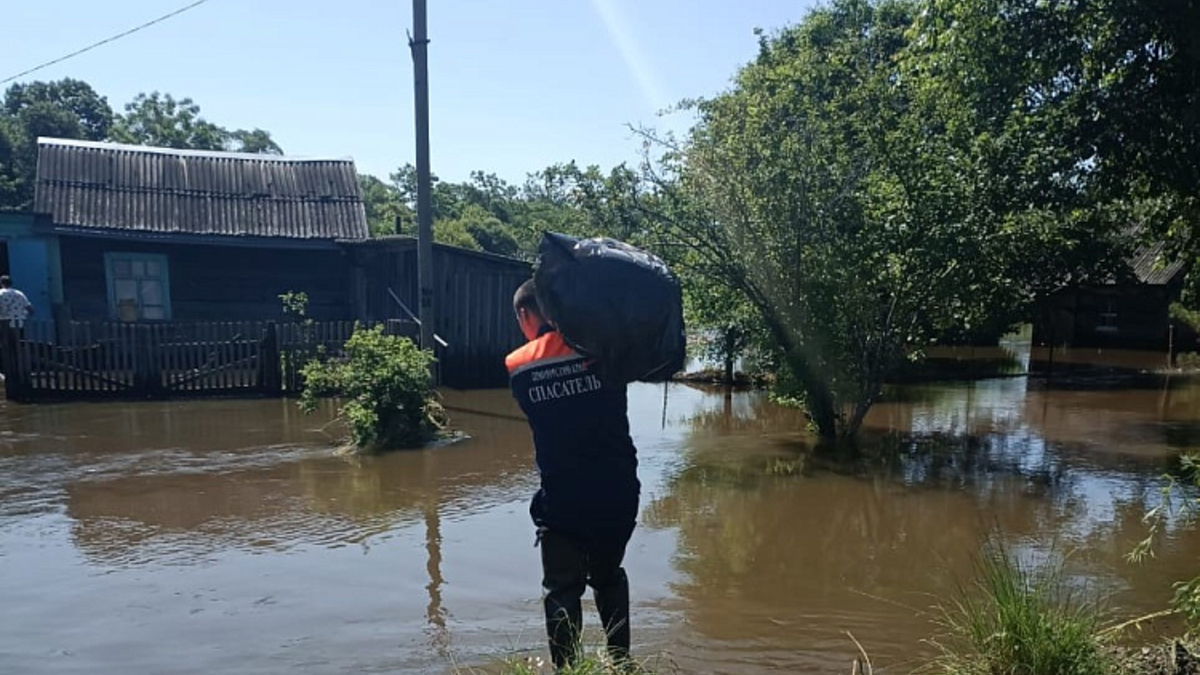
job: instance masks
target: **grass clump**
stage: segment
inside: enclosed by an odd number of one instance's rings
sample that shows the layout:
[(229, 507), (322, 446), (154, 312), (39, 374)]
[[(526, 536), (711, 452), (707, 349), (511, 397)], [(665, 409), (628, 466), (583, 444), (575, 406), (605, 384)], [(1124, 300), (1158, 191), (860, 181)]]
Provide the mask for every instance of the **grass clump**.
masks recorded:
[(1099, 611), (1098, 604), (1073, 587), (1064, 575), (1061, 562), (1038, 567), (1020, 563), (1003, 546), (990, 546), (976, 563), (975, 577), (970, 583), (959, 587), (955, 600), (939, 607), (937, 622), (945, 634), (930, 642), (939, 652), (924, 671), (941, 675), (1101, 675), (1112, 671), (1112, 665), (1099, 641)]

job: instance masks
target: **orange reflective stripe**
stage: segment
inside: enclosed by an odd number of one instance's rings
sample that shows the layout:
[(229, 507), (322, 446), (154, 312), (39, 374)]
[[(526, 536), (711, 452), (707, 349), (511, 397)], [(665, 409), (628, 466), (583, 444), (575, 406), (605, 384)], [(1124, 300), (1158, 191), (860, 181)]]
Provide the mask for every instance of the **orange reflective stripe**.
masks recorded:
[(516, 371), (530, 366), (542, 361), (555, 360), (577, 356), (577, 353), (568, 346), (559, 333), (555, 332), (550, 332), (528, 343), (514, 351), (506, 357), (506, 366), (510, 374)]

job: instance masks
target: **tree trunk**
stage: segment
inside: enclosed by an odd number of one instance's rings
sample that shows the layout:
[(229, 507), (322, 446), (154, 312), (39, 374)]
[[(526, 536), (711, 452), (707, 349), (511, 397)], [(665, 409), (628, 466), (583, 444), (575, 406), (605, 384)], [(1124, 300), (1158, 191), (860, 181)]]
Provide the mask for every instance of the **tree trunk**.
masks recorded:
[(799, 380), (804, 393), (806, 412), (821, 438), (827, 440), (837, 440), (839, 432), (837, 406), (832, 392), (827, 383), (811, 366), (798, 347), (788, 347), (787, 360), (794, 374)]
[(833, 395), (827, 384), (804, 362), (802, 357), (794, 357), (789, 359), (793, 364), (805, 392), (805, 400), (807, 412), (821, 438), (827, 440), (835, 440), (839, 438), (838, 417)]
[(731, 389), (734, 384), (734, 374), (735, 356), (737, 336), (735, 328), (727, 328), (725, 331), (723, 348), (724, 366), (723, 384), (727, 390)]
[(822, 439), (834, 441), (838, 439), (838, 415), (833, 393), (828, 384), (811, 366), (803, 351), (802, 345), (797, 344), (770, 307), (760, 306), (764, 320), (777, 343), (784, 351), (785, 357), (794, 374), (799, 380), (805, 396), (805, 405), (806, 411), (818, 434)]

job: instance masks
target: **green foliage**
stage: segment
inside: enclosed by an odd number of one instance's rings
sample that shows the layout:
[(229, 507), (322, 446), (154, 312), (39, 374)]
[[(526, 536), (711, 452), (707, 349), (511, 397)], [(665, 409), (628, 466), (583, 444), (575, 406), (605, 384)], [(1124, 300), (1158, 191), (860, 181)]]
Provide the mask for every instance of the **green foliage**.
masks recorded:
[(1184, 352), (1176, 355), (1174, 366), (1180, 370), (1191, 371), (1200, 370), (1200, 353), (1194, 352)]
[(472, 250), (482, 250), (481, 246), (466, 227), (465, 223), (459, 220), (441, 220), (433, 223), (433, 237), (435, 242), (451, 246)]
[(113, 131), (113, 140), (125, 143), (182, 149), (215, 150), (224, 150), (228, 132), (200, 116), (200, 107), (189, 98), (176, 100), (173, 96), (155, 91), (149, 94), (139, 93), (125, 108), (125, 113), (119, 117)]
[(18, 117), (32, 110), (38, 110), (40, 114), (65, 114), (68, 121), (65, 125), (73, 132), (66, 138), (89, 140), (104, 140), (110, 131), (114, 115), (105, 98), (97, 94), (92, 87), (83, 81), (66, 78), (55, 82), (36, 81), (26, 84), (12, 84), (5, 93), (3, 101), (3, 113), (8, 116)]
[(1200, 311), (1191, 309), (1178, 302), (1173, 302), (1169, 307), (1169, 317), (1188, 326), (1194, 330), (1200, 330)]
[(945, 211), (952, 207), (944, 195), (921, 189), (919, 180), (902, 186), (884, 141), (900, 137), (907, 96), (891, 83), (911, 8), (899, 3), (840, 2), (809, 14), (802, 24), (761, 40), (758, 58), (739, 72), (732, 91), (693, 105), (700, 119), (683, 145), (662, 144), (668, 149), (659, 174), (679, 177), (669, 188), (676, 199), (692, 204), (671, 224), (675, 240), (687, 242), (717, 280), (752, 304), (783, 351), (789, 372), (800, 382), (807, 409), (823, 436), (852, 435), (879, 393), (883, 376), (902, 355), (902, 346), (936, 324), (929, 310), (963, 303), (955, 294), (970, 266), (957, 264), (961, 248), (939, 244), (937, 237), (968, 244), (983, 236), (947, 213), (935, 220), (916, 212), (933, 201)]
[[(1159, 213), (1143, 222), (1142, 237), (1172, 243), (1172, 253), (1190, 262), (1200, 253), (1200, 162), (1200, 57), (1193, 31), (1200, 20), (1200, 5), (1170, 0), (1098, 0), (1080, 3), (985, 0), (925, 0), (912, 32), (919, 56), (917, 74), (936, 84), (950, 107), (960, 110), (961, 126), (983, 139), (1008, 169), (996, 173), (998, 189), (1025, 184), (1034, 203), (1074, 198), (1084, 205), (1156, 201)], [(1031, 174), (1042, 174), (1039, 181), (1026, 181)], [(1007, 147), (989, 141), (1007, 141)]]
[(235, 130), (227, 132), (226, 149), (236, 152), (255, 154), (266, 154), (279, 155), (283, 154), (281, 148), (272, 138), (269, 132), (256, 128), (252, 130)]
[(1175, 591), (1172, 601), (1172, 606), (1175, 611), (1179, 612), (1184, 619), (1187, 627), (1187, 635), (1194, 638), (1200, 636), (1200, 576), (1188, 580), (1176, 582), (1173, 587)]
[(280, 365), (286, 381), (290, 382), (293, 374), (301, 371), (305, 365), (323, 355), (324, 346), (318, 344), (315, 338), (314, 321), (307, 313), (309, 298), (306, 292), (288, 291), (278, 296), (281, 302), (282, 313), (286, 319), (296, 322), (299, 328), (300, 344), (291, 345), (279, 353)]
[(520, 252), (520, 245), (511, 228), (490, 212), (486, 210), (481, 206), (473, 204), (466, 207), (458, 218), (447, 222), (454, 223), (468, 234), (477, 244), (481, 250), (501, 255), (514, 256)]
[(0, 210), (29, 209), (32, 203), (37, 157), (37, 137), (42, 136), (84, 140), (103, 140), (108, 136), (113, 120), (113, 113), (107, 101), (84, 82), (67, 78), (53, 82), (37, 82), (10, 85), (0, 102)]
[(387, 183), (371, 175), (359, 174), (358, 178), (368, 224), (372, 236), (394, 235), (415, 232), (415, 213), (405, 201), (400, 190), (395, 184)]
[(97, 141), (105, 140), (188, 149), (224, 150), (253, 153), (281, 154), (281, 150), (267, 131), (261, 129), (229, 131), (200, 117), (200, 108), (188, 98), (177, 100), (168, 94), (140, 94), (125, 107), (125, 115), (115, 115), (108, 102), (83, 81), (67, 79), (50, 82), (37, 81), (9, 86), (0, 102), (0, 210), (24, 210), (31, 207), (36, 173), (38, 136)]
[[(1200, 500), (1195, 491), (1200, 489), (1200, 454), (1186, 453), (1180, 456), (1178, 472), (1163, 477), (1163, 484), (1159, 491), (1159, 503), (1147, 512), (1143, 519), (1147, 526), (1147, 536), (1126, 556), (1131, 562), (1142, 563), (1153, 557), (1157, 545), (1171, 519), (1178, 519), (1185, 525), (1194, 525), (1200, 513)], [(1200, 638), (1200, 575), (1192, 579), (1179, 581), (1172, 585), (1175, 591), (1171, 608), (1185, 619), (1188, 636)]]
[(306, 318), (309, 299), (306, 292), (288, 291), (278, 296), (281, 302), (284, 315), (290, 318), (301, 320)]
[(1000, 545), (986, 551), (975, 567), (975, 578), (970, 584), (959, 589), (957, 596), (945, 606), (939, 607), (938, 623), (945, 635), (931, 641), (939, 653), (926, 668), (927, 672), (948, 675), (1102, 675), (1111, 669), (1097, 638), (1099, 610), (1095, 602), (1081, 596), (1064, 573), (1061, 561), (1038, 569), (1017, 560)]
[[(984, 69), (966, 84), (950, 77), (935, 32), (955, 26), (922, 29), (917, 4), (901, 1), (842, 0), (811, 12), (800, 24), (760, 39), (759, 56), (737, 74), (732, 89), (716, 98), (690, 103), (700, 120), (683, 141), (645, 134), (662, 157), (645, 168), (643, 188), (632, 229), (687, 248), (676, 256), (712, 287), (727, 289), (751, 308), (794, 380), (816, 428), (827, 438), (852, 436), (879, 395), (884, 378), (905, 363), (907, 346), (998, 335), (1027, 313), (1036, 295), (1064, 284), (1109, 277), (1121, 254), (1113, 233), (1119, 219), (1088, 206), (1073, 181), (1079, 158), (1045, 145), (1042, 117), (1006, 103), (989, 107), (985, 120), (968, 85), (990, 74)], [(711, 303), (711, 298), (695, 295), (690, 305)], [(718, 304), (712, 314), (730, 314)]]
[(361, 451), (370, 452), (419, 447), (435, 438), (445, 422), (443, 410), (438, 402), (430, 370), (434, 358), (431, 353), (418, 349), (410, 339), (384, 334), (382, 327), (367, 329), (359, 327), (345, 346), (345, 359), (311, 362), (302, 369), (305, 387), (300, 400), (301, 408), (307, 412), (315, 410), (321, 397), (336, 397), (343, 400), (338, 412), (349, 428), (353, 445)]
[[(467, 182), (448, 183), (432, 177), (432, 208), (434, 240), (439, 243), (513, 257), (528, 258), (534, 256), (541, 233), (545, 231), (584, 232), (580, 224), (587, 219), (578, 206), (556, 190), (562, 185), (552, 168), (531, 176), (523, 187), (513, 186), (492, 174), (476, 171)], [(369, 225), (374, 235), (396, 234), (416, 236), (416, 173), (413, 165), (405, 165), (390, 176), (390, 183), (371, 176), (359, 176)]]
[(125, 114), (119, 115), (112, 131), (112, 140), (125, 143), (184, 149), (231, 151), (266, 154), (282, 154), (281, 148), (274, 142), (269, 133), (261, 129), (230, 131), (203, 118), (199, 106), (189, 98), (176, 99), (171, 95), (155, 91), (149, 94), (141, 93), (125, 106)]

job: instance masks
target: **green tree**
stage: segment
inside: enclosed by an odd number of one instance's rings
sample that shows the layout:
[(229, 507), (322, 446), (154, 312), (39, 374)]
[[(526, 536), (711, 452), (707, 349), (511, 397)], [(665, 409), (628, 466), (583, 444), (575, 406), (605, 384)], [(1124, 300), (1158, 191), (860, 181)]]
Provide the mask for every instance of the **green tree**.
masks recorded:
[[(494, 175), (477, 171), (472, 173), (470, 181), (462, 183), (445, 183), (433, 177), (431, 194), (434, 239), (440, 243), (509, 256), (520, 255), (529, 251), (528, 229), (518, 214), (524, 211), (524, 200), (519, 190)], [(415, 235), (416, 175), (413, 165), (405, 165), (391, 175), (392, 185), (386, 185), (377, 180), (368, 186), (371, 192), (368, 213), (369, 221), (374, 206), (399, 202), (414, 218), (403, 221), (413, 228), (400, 233)]]
[(380, 236), (410, 233), (415, 226), (415, 214), (405, 201), (399, 188), (393, 184), (387, 183), (374, 176), (359, 173), (358, 179), (366, 213), (367, 220), (372, 236)]
[(119, 117), (112, 134), (114, 140), (125, 143), (182, 149), (213, 150), (224, 150), (228, 134), (225, 130), (200, 116), (200, 107), (189, 98), (176, 100), (173, 96), (155, 91), (149, 94), (141, 93), (125, 106), (125, 113)]
[(762, 322), (757, 312), (744, 296), (732, 290), (717, 280), (701, 274), (695, 274), (688, 266), (674, 265), (675, 272), (680, 275), (684, 290), (685, 319), (688, 327), (694, 332), (698, 330), (703, 337), (700, 344), (699, 355), (706, 360), (718, 363), (722, 366), (724, 380), (727, 385), (733, 383), (736, 361), (752, 347), (759, 346), (764, 337), (761, 330)]
[(105, 98), (100, 96), (87, 84), (77, 80), (65, 79), (61, 81), (14, 84), (7, 89), (0, 104), (0, 209), (28, 209), (32, 204), (38, 152), (37, 139), (41, 136), (85, 140), (104, 140), (110, 131), (113, 114)]
[(203, 118), (199, 105), (189, 98), (176, 99), (171, 95), (155, 91), (149, 94), (141, 93), (125, 106), (125, 114), (118, 116), (112, 131), (112, 139), (124, 143), (183, 149), (230, 151), (265, 154), (283, 154), (280, 146), (273, 140), (268, 132), (261, 129), (230, 131)]
[[(1200, 44), (1195, 39), (1195, 26), (1200, 25), (1200, 4), (1170, 0), (1097, 0), (1090, 2), (1039, 2), (1032, 0), (924, 0), (912, 30), (913, 65), (939, 92), (969, 114), (960, 119), (992, 137), (995, 151), (1005, 139), (1011, 172), (999, 175), (998, 187), (1011, 182), (1010, 176), (1030, 176), (1030, 168), (1045, 174), (1029, 195), (1033, 204), (1060, 203), (1065, 193), (1092, 207), (1106, 203), (1112, 211), (1134, 208), (1150, 212), (1136, 221), (1143, 236), (1173, 244), (1172, 253), (1191, 261), (1200, 255)], [(1014, 140), (1022, 144), (1024, 153), (1014, 152)]]
[[(459, 207), (457, 195), (458, 190), (453, 186), (444, 185), (436, 175), (431, 175), (432, 194), (431, 199), (433, 221), (457, 217)], [(417, 177), (415, 165), (406, 164), (390, 175), (391, 182), (398, 190), (403, 200), (415, 213), (417, 197)]]
[(465, 232), (479, 250), (506, 256), (516, 256), (520, 251), (520, 245), (511, 228), (483, 207), (475, 204), (469, 204), (462, 211), (459, 217), (442, 221), (436, 224), (435, 228), (445, 232)]
[(89, 140), (104, 140), (109, 135), (114, 115), (105, 97), (98, 95), (91, 86), (82, 81), (66, 78), (61, 80), (50, 82), (37, 81), (26, 84), (12, 84), (5, 93), (3, 101), (3, 112), (6, 116), (18, 117), (27, 110), (42, 107), (67, 113), (74, 122), (70, 125), (75, 133), (66, 138)]
[(22, 179), (16, 167), (16, 149), (12, 131), (8, 120), (0, 118), (0, 211), (20, 208), (23, 200), (20, 190)]
[[(985, 130), (963, 125), (965, 107), (946, 105), (928, 76), (902, 65), (916, 8), (909, 2), (842, 0), (810, 13), (799, 25), (761, 38), (758, 58), (739, 72), (730, 92), (691, 104), (700, 120), (681, 144), (656, 138), (665, 155), (649, 174), (665, 207), (656, 209), (671, 240), (688, 246), (701, 271), (740, 293), (761, 318), (819, 433), (825, 438), (852, 437), (881, 392), (883, 380), (905, 360), (907, 347), (925, 345), (946, 332), (1015, 318), (1041, 287), (1089, 274), (1097, 265), (1094, 255), (1053, 257), (1054, 250), (1094, 223), (1090, 213), (1076, 211), (1071, 185), (1055, 186), (1055, 165), (1036, 156), (1024, 158), (1033, 168), (1008, 181), (1006, 172), (1022, 153), (996, 151)], [(1056, 189), (1061, 196), (1034, 209), (1024, 197), (1030, 191)], [(1033, 268), (1029, 260), (1058, 260), (1051, 269)], [(1103, 239), (1087, 231), (1085, 241)]]
[(432, 228), (433, 238), (436, 243), (477, 251), (482, 249), (478, 242), (467, 228), (464, 221), (456, 219), (447, 219), (434, 222)]
[(266, 154), (279, 155), (283, 154), (282, 149), (272, 138), (269, 132), (256, 128), (252, 130), (235, 130), (227, 133), (225, 144), (227, 150), (238, 152), (256, 154)]

